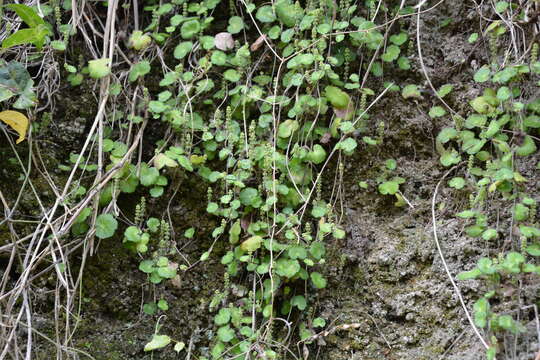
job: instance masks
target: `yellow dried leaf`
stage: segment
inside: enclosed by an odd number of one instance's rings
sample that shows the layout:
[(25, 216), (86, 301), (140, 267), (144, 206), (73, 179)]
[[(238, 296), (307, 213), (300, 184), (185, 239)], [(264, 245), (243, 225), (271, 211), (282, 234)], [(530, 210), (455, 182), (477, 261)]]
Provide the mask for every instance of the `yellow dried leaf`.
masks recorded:
[(494, 192), (497, 188), (497, 186), (502, 182), (500, 181), (496, 181), (494, 182), (489, 186), (488, 191), (490, 192)]
[(17, 144), (21, 142), (25, 139), (29, 123), (29, 119), (23, 114), (17, 111), (8, 110), (0, 112), (0, 120), (7, 124), (16, 131), (20, 135), (16, 142)]

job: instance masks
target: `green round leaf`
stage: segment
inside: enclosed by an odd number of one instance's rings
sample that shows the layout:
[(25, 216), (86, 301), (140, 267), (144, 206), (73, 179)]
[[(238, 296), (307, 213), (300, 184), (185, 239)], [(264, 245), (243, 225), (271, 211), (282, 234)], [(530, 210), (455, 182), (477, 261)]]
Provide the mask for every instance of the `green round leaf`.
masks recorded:
[(152, 260), (143, 260), (139, 265), (139, 270), (140, 270), (145, 273), (151, 273), (155, 270), (154, 265), (154, 261)]
[(108, 58), (101, 58), (103, 59), (90, 60), (88, 63), (88, 69), (90, 77), (97, 79), (102, 78), (106, 76), (110, 73), (110, 59)]
[(340, 89), (334, 86), (327, 86), (325, 89), (325, 96), (329, 100), (333, 107), (340, 109), (346, 109), (350, 103), (350, 99), (349, 95)]
[(223, 74), (225, 79), (231, 82), (236, 82), (240, 80), (240, 74), (234, 69), (228, 69)]
[(395, 45), (390, 45), (386, 50), (386, 51), (382, 56), (381, 54), (381, 59), (385, 62), (391, 62), (395, 60), (399, 57), (400, 52), (401, 52), (399, 47)]
[(200, 24), (198, 20), (193, 19), (188, 21), (184, 22), (181, 27), (181, 34), (182, 38), (186, 39), (190, 39), (194, 37), (199, 32), (201, 27)]
[(244, 23), (241, 17), (237, 16), (234, 16), (229, 18), (229, 25), (226, 30), (232, 34), (236, 34), (240, 32), (244, 27)]
[(225, 65), (227, 61), (227, 56), (224, 52), (217, 50), (212, 53), (211, 60), (212, 64), (220, 66)]
[(295, 276), (301, 268), (299, 262), (295, 260), (281, 258), (276, 261), (276, 273), (281, 276), (288, 278), (291, 278)]
[(288, 250), (288, 254), (291, 259), (305, 259), (307, 256), (307, 251), (304, 247), (299, 245), (294, 245), (296, 246), (291, 246)]
[(273, 11), (273, 9), (271, 5), (267, 5), (260, 7), (257, 11), (256, 16), (257, 20), (258, 20), (263, 23), (268, 23), (272, 22), (276, 20), (276, 17)]
[(220, 328), (219, 329), (217, 333), (219, 339), (224, 342), (228, 342), (234, 339), (235, 335), (235, 333), (233, 329), (231, 329), (228, 325)]
[(453, 177), (448, 183), (449, 186), (456, 189), (462, 189), (465, 185), (466, 184), (465, 179), (464, 179), (461, 177)]
[(151, 69), (150, 63), (147, 61), (141, 61), (141, 62), (134, 64), (129, 74), (129, 81), (132, 82), (136, 81), (138, 78), (143, 76), (149, 73)]
[(474, 77), (474, 81), (480, 83), (482, 83), (488, 81), (490, 76), (490, 70), (488, 66), (486, 65), (485, 65), (479, 69), (475, 74)]
[(258, 236), (253, 236), (242, 242), (240, 246), (241, 250), (245, 251), (246, 252), (253, 252), (260, 248), (262, 243), (262, 237)]
[(214, 322), (218, 325), (220, 326), (224, 325), (228, 323), (231, 317), (231, 310), (228, 308), (221, 308), (218, 313), (214, 318)]
[(379, 185), (378, 188), (379, 192), (384, 195), (393, 195), (397, 193), (399, 189), (399, 185), (397, 182), (393, 181), (388, 181)]
[(400, 34), (390, 36), (390, 41), (394, 44), (399, 46), (400, 45), (401, 45), (407, 41), (408, 37), (406, 33), (405, 32), (401, 32)]
[(307, 302), (304, 296), (300, 295), (296, 295), (290, 301), (292, 306), (296, 306), (300, 311), (305, 310), (305, 309), (307, 306)]
[(96, 236), (101, 239), (109, 238), (113, 236), (118, 226), (118, 222), (117, 221), (112, 214), (102, 214), (97, 217), (95, 226), (97, 227), (95, 232)]
[(140, 181), (143, 186), (150, 186), (154, 184), (155, 184), (158, 179), (159, 175), (159, 171), (154, 167), (150, 167), (146, 164), (142, 164), (141, 166), (140, 173)]
[(177, 45), (174, 51), (174, 57), (177, 59), (182, 59), (192, 50), (193, 44), (191, 41), (186, 41)]
[(326, 287), (327, 282), (326, 280), (320, 273), (316, 272), (312, 272), (310, 275), (311, 280), (315, 287), (321, 289)]
[(435, 106), (431, 108), (429, 112), (429, 116), (433, 118), (436, 118), (444, 116), (446, 114), (446, 110), (440, 106)]

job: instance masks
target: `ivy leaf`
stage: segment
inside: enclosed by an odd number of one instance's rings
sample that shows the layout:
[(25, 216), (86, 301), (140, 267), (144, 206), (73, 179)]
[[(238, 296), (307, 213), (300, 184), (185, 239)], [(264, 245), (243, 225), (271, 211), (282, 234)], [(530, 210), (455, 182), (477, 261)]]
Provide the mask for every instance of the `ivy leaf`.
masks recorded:
[(468, 41), (471, 44), (477, 41), (479, 36), (479, 34), (477, 33), (473, 33), (469, 36)]
[(284, 43), (289, 43), (292, 39), (295, 34), (295, 30), (293, 29), (290, 29), (286, 30), (281, 33), (280, 40)]
[(138, 78), (143, 76), (149, 73), (151, 69), (150, 64), (149, 62), (145, 60), (140, 62), (133, 65), (131, 70), (129, 74), (129, 81), (132, 82), (136, 81)]
[(243, 204), (247, 206), (254, 205), (257, 200), (259, 199), (259, 195), (257, 189), (249, 187), (247, 187), (242, 190), (239, 195), (239, 198), (242, 203)]
[(316, 218), (320, 218), (326, 215), (327, 209), (326, 204), (323, 202), (322, 202), (319, 204), (314, 205), (312, 210), (311, 212), (312, 216)]
[(461, 162), (461, 157), (453, 148), (451, 151), (447, 151), (443, 154), (441, 155), (440, 160), (441, 164), (446, 167), (459, 163), (460, 160)]
[(296, 306), (298, 309), (302, 311), (303, 310), (307, 307), (307, 302), (304, 296), (300, 295), (296, 295), (290, 301), (292, 306)]
[(539, 229), (535, 227), (521, 225), (519, 228), (522, 235), (527, 238), (538, 237), (540, 237), (540, 229)]
[(139, 30), (135, 31), (134, 31), (130, 37), (129, 42), (129, 46), (134, 49), (138, 51), (142, 50), (146, 48), (151, 44), (152, 38), (148, 35)]
[(536, 145), (534, 141), (531, 136), (527, 135), (525, 137), (521, 146), (517, 147), (516, 152), (517, 156), (526, 156), (530, 155), (536, 151), (537, 149)]
[(317, 272), (312, 272), (310, 275), (311, 280), (315, 287), (319, 289), (325, 288), (327, 283), (326, 279), (319, 273)]
[(159, 225), (162, 223), (159, 221), (160, 220), (153, 217), (146, 221), (146, 226), (148, 226), (148, 230), (149, 230), (154, 233), (158, 231), (159, 229)]
[(342, 141), (338, 142), (335, 147), (336, 149), (343, 150), (345, 154), (350, 155), (353, 153), (357, 146), (357, 143), (355, 139), (351, 138), (347, 138)]
[(187, 238), (191, 239), (194, 236), (195, 230), (193, 227), (188, 228), (184, 233), (184, 236)]
[(199, 21), (194, 19), (184, 22), (181, 27), (181, 34), (182, 38), (186, 39), (190, 39), (194, 37), (195, 37), (195, 35), (199, 33), (201, 27)]
[(464, 125), (465, 125), (466, 128), (471, 129), (477, 127), (481, 128), (485, 126), (485, 124), (487, 121), (487, 117), (484, 115), (476, 114), (472, 114), (472, 115), (468, 117)]
[(169, 167), (177, 167), (178, 163), (174, 160), (170, 158), (166, 155), (162, 153), (160, 153), (155, 157), (154, 162), (155, 167), (159, 170), (166, 166)]
[(102, 78), (110, 74), (110, 62), (111, 62), (109, 58), (103, 58), (101, 59), (90, 60), (88, 63), (88, 68), (90, 77), (97, 79)]
[(346, 234), (345, 231), (337, 227), (334, 227), (332, 234), (336, 239), (342, 239), (344, 238)]
[(141, 165), (140, 174), (140, 181), (143, 186), (150, 186), (154, 184), (157, 180), (159, 176), (159, 171), (154, 167), (150, 167), (146, 164), (145, 163)]
[(159, 197), (163, 194), (164, 190), (165, 189), (161, 186), (154, 186), (156, 187), (152, 187), (149, 192), (151, 196), (155, 198)]
[(485, 240), (490, 240), (496, 238), (498, 235), (496, 230), (494, 229), (488, 229), (483, 232), (482, 237)]
[(512, 93), (510, 89), (506, 86), (503, 86), (497, 90), (497, 95), (496, 95), (499, 100), (504, 101), (508, 100), (511, 96), (512, 98)]
[(291, 246), (288, 250), (288, 254), (291, 259), (300, 259), (302, 260), (306, 258), (307, 256), (307, 251), (304, 247), (299, 245), (294, 245), (296, 246)]
[(144, 348), (144, 351), (147, 352), (155, 350), (162, 348), (166, 346), (171, 342), (171, 338), (169, 336), (165, 335), (160, 335), (154, 334), (153, 337), (150, 342), (147, 343)]
[(482, 298), (475, 302), (475, 303), (473, 307), (474, 311), (474, 321), (475, 325), (481, 328), (484, 328), (487, 324), (487, 319), (489, 311), (490, 306), (488, 301), (486, 298)]
[(113, 236), (118, 226), (117, 220), (110, 214), (102, 214), (97, 217), (96, 222), (96, 228), (95, 233), (96, 237), (102, 239), (109, 238)]
[(157, 304), (157, 306), (160, 310), (165, 311), (169, 309), (169, 306), (167, 301), (163, 299), (160, 299)]
[(228, 342), (234, 339), (235, 335), (234, 330), (230, 328), (231, 327), (227, 325), (227, 326), (220, 327), (217, 333), (219, 339), (224, 342)]
[(299, 128), (299, 124), (297, 120), (293, 120), (289, 119), (283, 122), (279, 125), (278, 132), (278, 136), (282, 138), (287, 138), (291, 136), (293, 132), (294, 132)]
[(211, 60), (212, 64), (220, 66), (225, 65), (227, 61), (227, 55), (221, 51), (217, 50), (219, 51), (215, 51), (212, 53)]
[(410, 84), (405, 86), (402, 91), (402, 97), (405, 99), (414, 98), (421, 99), (422, 97), (419, 90), (418, 91), (418, 86), (414, 84)]
[(288, 27), (292, 27), (296, 25), (297, 20), (301, 19), (303, 14), (303, 10), (297, 8), (295, 4), (292, 3), (288, 0), (281, 0), (275, 3), (275, 10), (278, 17), (281, 22)]
[(450, 84), (446, 84), (442, 86), (441, 87), (438, 91), (437, 94), (442, 98), (449, 94), (453, 89), (454, 86)]
[(280, 258), (276, 262), (276, 273), (281, 276), (288, 278), (291, 278), (295, 276), (301, 268), (299, 262), (296, 260)]
[(185, 169), (191, 172), (193, 169), (191, 162), (186, 156), (180, 155), (177, 159), (179, 164)]
[(323, 258), (325, 254), (325, 247), (323, 243), (318, 241), (312, 243), (309, 250), (312, 256), (317, 260), (319, 260)]
[(540, 256), (540, 244), (536, 243), (535, 243), (526, 247), (526, 249), (525, 249), (527, 253), (533, 256)]
[(313, 150), (309, 152), (307, 156), (307, 160), (312, 162), (316, 164), (320, 164), (321, 163), (325, 160), (327, 155), (326, 152), (322, 146), (318, 144), (313, 145)]
[(325, 89), (325, 96), (329, 100), (333, 107), (340, 109), (345, 109), (349, 106), (350, 99), (349, 95), (340, 89), (334, 86), (327, 86)]
[(445, 115), (446, 115), (446, 110), (440, 106), (435, 106), (430, 109), (429, 114), (430, 117), (435, 118), (441, 117)]
[(396, 194), (399, 190), (399, 185), (397, 182), (393, 181), (388, 181), (379, 185), (378, 188), (379, 192), (384, 195), (392, 195)]
[(19, 134), (19, 138), (16, 141), (17, 144), (23, 141), (25, 138), (29, 123), (28, 119), (25, 115), (17, 111), (8, 110), (0, 112), (0, 120), (8, 125), (12, 128)]
[(231, 227), (229, 231), (229, 241), (231, 244), (235, 244), (239, 241), (239, 237), (241, 232), (241, 229), (240, 220), (237, 220)]
[(139, 266), (139, 270), (143, 272), (148, 274), (152, 273), (155, 269), (153, 260), (144, 260), (140, 262)]
[(437, 137), (437, 141), (438, 141), (443, 144), (446, 143), (452, 139), (454, 139), (458, 134), (457, 130), (453, 128), (447, 127), (441, 130)]
[(313, 327), (324, 327), (326, 325), (326, 321), (322, 318), (318, 317), (313, 320)]
[(141, 237), (141, 231), (138, 227), (134, 226), (129, 226), (124, 232), (124, 234), (125, 240), (133, 242), (139, 242)]
[(236, 82), (240, 80), (240, 74), (234, 69), (228, 69), (223, 74), (225, 79), (231, 82)]
[(466, 184), (465, 179), (464, 179), (461, 177), (453, 177), (448, 183), (449, 186), (456, 189), (462, 189), (465, 185)]
[(232, 34), (236, 34), (240, 32), (244, 27), (244, 23), (241, 17), (237, 16), (234, 16), (229, 18), (229, 24), (227, 28), (228, 32)]
[(490, 74), (490, 70), (488, 66), (486, 65), (485, 65), (479, 69), (475, 74), (474, 77), (473, 76), (475, 82), (482, 83), (487, 81), (488, 79), (489, 81)]
[(385, 62), (391, 62), (395, 60), (399, 57), (400, 52), (400, 48), (398, 46), (394, 45), (390, 45), (386, 50), (386, 51), (382, 56), (381, 54), (381, 59)]
[(529, 216), (529, 208), (526, 206), (522, 204), (516, 204), (516, 206), (514, 208), (514, 217), (516, 221), (525, 221)]
[(257, 11), (256, 16), (257, 20), (261, 21), (263, 23), (270, 23), (276, 20), (276, 17), (273, 11), (273, 10), (272, 6), (268, 5), (267, 5), (260, 7)]
[(516, 66), (511, 66), (513, 67), (507, 67), (500, 71), (494, 74), (493, 78), (493, 82), (500, 83), (505, 83), (509, 82), (512, 78), (518, 75), (518, 70)]
[(331, 24), (327, 23), (324, 23), (317, 25), (316, 29), (318, 33), (323, 35), (329, 33), (332, 29), (332, 28)]
[(245, 251), (246, 252), (253, 252), (260, 248), (262, 243), (262, 237), (258, 236), (253, 236), (242, 242), (240, 246), (241, 250)]
[(231, 310), (228, 308), (221, 308), (218, 313), (214, 318), (214, 322), (218, 325), (220, 326), (225, 325), (228, 323), (231, 317)]
[(471, 106), (477, 113), (482, 114), (486, 114), (491, 113), (494, 109), (494, 107), (489, 103), (488, 99), (484, 96), (479, 96), (470, 101), (469, 103)]
[(407, 34), (405, 32), (401, 32), (400, 34), (390, 36), (390, 41), (394, 44), (399, 46), (400, 45), (401, 45), (406, 42), (408, 37)]
[(485, 138), (491, 138), (496, 135), (499, 131), (501, 126), (500, 125), (497, 120), (495, 120), (495, 119), (491, 121), (488, 127), (483, 133), (481, 136)]
[(182, 59), (192, 50), (193, 44), (191, 41), (184, 41), (179, 44), (175, 47), (174, 54), (175, 59)]
[(411, 68), (409, 59), (407, 57), (401, 56), (398, 59), (397, 63), (399, 68), (402, 70), (408, 70)]
[(143, 312), (148, 315), (153, 315), (156, 313), (157, 309), (155, 302), (151, 302), (143, 305)]
[(161, 277), (163, 278), (170, 279), (174, 278), (177, 274), (176, 270), (173, 268), (169, 266), (162, 266), (164, 267), (159, 267), (157, 270), (157, 274)]

